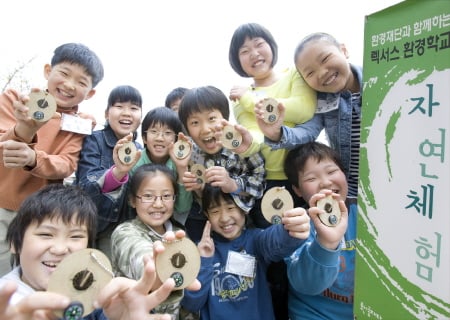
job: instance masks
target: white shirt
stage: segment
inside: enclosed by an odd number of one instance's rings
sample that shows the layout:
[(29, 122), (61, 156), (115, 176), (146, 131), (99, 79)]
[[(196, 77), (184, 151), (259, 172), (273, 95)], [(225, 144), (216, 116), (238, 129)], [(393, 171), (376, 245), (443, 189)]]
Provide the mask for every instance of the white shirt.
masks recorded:
[(36, 291), (35, 290), (23, 282), (20, 277), (20, 267), (15, 267), (14, 269), (7, 274), (0, 278), (0, 287), (1, 287), (7, 282), (11, 281), (17, 283), (18, 287), (16, 291), (12, 296), (10, 300), (9, 304), (13, 305), (17, 304), (20, 300), (29, 295)]

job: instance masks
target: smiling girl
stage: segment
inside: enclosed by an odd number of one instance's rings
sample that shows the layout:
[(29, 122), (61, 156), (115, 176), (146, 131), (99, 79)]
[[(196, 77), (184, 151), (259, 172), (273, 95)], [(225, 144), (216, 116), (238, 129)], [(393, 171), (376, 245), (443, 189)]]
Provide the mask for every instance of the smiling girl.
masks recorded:
[(117, 154), (120, 147), (128, 141), (133, 141), (139, 150), (141, 146), (136, 142), (136, 131), (140, 124), (142, 115), (142, 98), (140, 92), (132, 86), (122, 85), (113, 89), (110, 93), (105, 113), (106, 125), (104, 129), (95, 131), (84, 139), (74, 183), (87, 191), (96, 204), (98, 212), (97, 219), (97, 228), (96, 247), (110, 257), (110, 236), (115, 226), (126, 218), (120, 216), (120, 211), (124, 204), (126, 189), (121, 185), (128, 180), (128, 173), (139, 158), (140, 151), (137, 152), (136, 158), (126, 164), (122, 163), (118, 158)]
[(145, 148), (145, 152), (143, 152), (141, 157), (132, 170), (131, 175), (142, 165), (147, 164), (154, 163), (167, 166), (171, 170), (178, 182), (178, 195), (175, 204), (174, 218), (182, 224), (184, 224), (192, 204), (192, 196), (190, 191), (186, 191), (182, 181), (183, 174), (187, 170), (190, 157), (189, 151), (184, 158), (178, 159), (175, 155), (173, 145), (178, 139), (182, 139), (191, 145), (190, 141), (182, 132), (182, 125), (176, 113), (168, 108), (164, 107), (158, 107), (149, 111), (144, 118), (142, 122), (141, 129), (142, 137)]
[[(182, 229), (183, 227), (173, 219), (174, 205), (178, 189), (178, 185), (173, 173), (167, 166), (159, 164), (146, 164), (137, 168), (129, 183), (129, 200), (132, 207), (136, 209), (137, 217), (133, 220), (122, 223), (115, 229), (111, 236), (112, 256), (112, 263), (114, 271), (119, 275), (138, 280), (142, 275), (144, 270), (143, 258), (152, 252), (155, 241), (163, 239), (165, 233)], [(177, 318), (181, 298), (183, 297), (183, 290), (178, 290), (171, 293), (168, 299), (155, 309), (156, 313), (168, 313)], [(154, 289), (160, 286), (161, 282), (157, 279)]]

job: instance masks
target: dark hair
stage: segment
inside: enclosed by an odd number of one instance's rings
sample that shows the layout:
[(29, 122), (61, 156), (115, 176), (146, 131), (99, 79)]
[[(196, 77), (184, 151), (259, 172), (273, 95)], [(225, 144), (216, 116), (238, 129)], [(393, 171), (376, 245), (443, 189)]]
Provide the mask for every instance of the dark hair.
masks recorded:
[(150, 176), (154, 176), (158, 173), (162, 173), (164, 175), (170, 180), (174, 190), (174, 194), (178, 194), (178, 185), (177, 180), (172, 170), (167, 167), (167, 166), (155, 163), (150, 163), (139, 166), (133, 174), (130, 180), (128, 194), (129, 197), (133, 197), (137, 196), (138, 190), (142, 183), (145, 178)]
[(208, 217), (207, 210), (209, 209), (220, 206), (222, 201), (229, 204), (235, 204), (234, 200), (230, 194), (222, 191), (220, 187), (214, 187), (207, 183), (204, 187), (202, 194), (202, 206), (204, 214)]
[(75, 216), (78, 225), (86, 225), (88, 232), (88, 247), (93, 247), (96, 235), (97, 211), (96, 205), (86, 192), (76, 186), (66, 186), (62, 184), (56, 183), (46, 186), (26, 198), (21, 205), (17, 214), (9, 225), (7, 232), (6, 239), (10, 246), (14, 248), (16, 252), (12, 257), (16, 265), (20, 265), (20, 253), (22, 249), (24, 234), (31, 224), (35, 223), (40, 224), (46, 219), (61, 219), (64, 223), (69, 224)]
[(114, 88), (110, 93), (108, 99), (106, 111), (117, 102), (130, 102), (138, 107), (142, 108), (142, 97), (139, 91), (135, 88), (131, 86), (127, 85), (121, 85)]
[(312, 42), (315, 41), (326, 41), (339, 48), (340, 44), (334, 37), (327, 33), (321, 32), (317, 32), (309, 35), (302, 39), (298, 45), (297, 46), (294, 52), (294, 64), (296, 61), (298, 56), (304, 49), (307, 44)]
[(332, 161), (345, 173), (345, 170), (339, 156), (335, 150), (328, 146), (322, 143), (315, 141), (302, 144), (298, 145), (297, 147), (289, 151), (286, 157), (284, 164), (284, 171), (290, 184), (296, 187), (299, 187), (299, 182), (298, 177), (299, 173), (303, 171), (307, 161), (310, 159), (314, 159), (319, 162), (323, 160), (328, 159)]
[[(136, 105), (142, 109), (142, 97), (139, 91), (135, 88), (131, 86), (127, 85), (121, 85), (114, 88), (110, 93), (108, 99), (106, 110), (107, 110), (117, 102), (130, 102), (135, 105)], [(136, 130), (133, 134), (133, 140), (137, 140), (137, 133)], [(105, 127), (107, 128), (111, 126), (108, 121), (106, 121)]]
[(156, 107), (148, 112), (144, 118), (141, 124), (141, 134), (143, 137), (149, 128), (159, 124), (162, 126), (165, 125), (169, 128), (174, 131), (176, 135), (175, 139), (177, 139), (177, 134), (182, 131), (182, 125), (180, 120), (178, 117), (177, 113), (170, 109), (165, 107)]
[(178, 88), (174, 88), (166, 97), (165, 102), (165, 107), (170, 108), (172, 103), (179, 99), (182, 99), (184, 95), (188, 89), (184, 87), (176, 87)]
[(276, 64), (278, 57), (278, 47), (276, 42), (274, 38), (270, 32), (266, 28), (259, 24), (255, 23), (248, 23), (241, 25), (235, 30), (230, 43), (229, 50), (229, 62), (233, 70), (239, 75), (243, 77), (251, 77), (243, 69), (240, 62), (239, 55), (239, 51), (242, 46), (247, 38), (251, 39), (259, 37), (264, 39), (269, 45), (271, 49), (273, 57), (271, 65), (272, 68)]
[(198, 113), (206, 111), (212, 111), (217, 110), (221, 113), (223, 118), (227, 120), (229, 119), (230, 109), (228, 100), (224, 93), (219, 89), (213, 86), (204, 86), (202, 87), (194, 88), (187, 91), (182, 100), (179, 108), (178, 115), (185, 129), (187, 130), (187, 123), (188, 117), (194, 113)]
[(95, 87), (103, 79), (104, 75), (104, 70), (102, 62), (96, 54), (86, 46), (82, 44), (78, 43), (67, 43), (58, 47), (54, 50), (54, 54), (51, 60), (51, 65), (54, 66), (61, 63), (66, 62), (79, 65), (83, 67), (88, 74), (92, 77), (92, 86)]

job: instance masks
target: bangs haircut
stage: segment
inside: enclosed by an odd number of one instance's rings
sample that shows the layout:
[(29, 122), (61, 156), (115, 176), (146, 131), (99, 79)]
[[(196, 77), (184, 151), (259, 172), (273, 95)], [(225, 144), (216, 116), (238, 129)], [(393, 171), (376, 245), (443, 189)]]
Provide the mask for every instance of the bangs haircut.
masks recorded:
[[(153, 163), (148, 163), (150, 164), (145, 164), (138, 167), (132, 176), (129, 183), (128, 198), (136, 197), (139, 189), (144, 179), (148, 177), (153, 177), (160, 173), (167, 177), (170, 181), (174, 191), (174, 195), (178, 195), (178, 185), (177, 180), (173, 171), (166, 166), (161, 164)], [(164, 107), (163, 108), (170, 110)]]
[(147, 131), (152, 127), (156, 125), (166, 126), (170, 129), (174, 131), (176, 135), (175, 138), (175, 142), (177, 139), (177, 134), (182, 131), (182, 124), (179, 118), (177, 113), (169, 108), (161, 106), (162, 107), (157, 107), (149, 111), (144, 118), (141, 124), (141, 136), (144, 136)]
[(141, 108), (142, 108), (142, 97), (139, 91), (135, 88), (131, 86), (127, 85), (121, 85), (123, 86), (118, 86), (111, 91), (108, 98), (107, 106), (107, 110), (117, 102), (123, 102), (121, 103), (129, 102)]
[(267, 42), (271, 49), (273, 57), (271, 67), (274, 67), (277, 62), (278, 56), (278, 47), (276, 42), (273, 36), (268, 29), (257, 23), (247, 23), (239, 26), (235, 31), (233, 35), (230, 43), (229, 52), (229, 62), (233, 70), (239, 75), (243, 77), (251, 77), (243, 69), (240, 62), (239, 55), (239, 51), (246, 39), (263, 38)]
[(188, 89), (184, 87), (176, 87), (166, 96), (165, 103), (165, 107), (170, 108), (171, 108), (171, 104), (175, 102), (175, 101), (179, 99), (181, 100)]
[(12, 221), (8, 228), (6, 239), (10, 246), (15, 248), (16, 252), (14, 259), (17, 265), (20, 264), (19, 257), (23, 243), (25, 233), (29, 226), (35, 223), (39, 225), (46, 219), (54, 221), (60, 219), (65, 225), (74, 222), (79, 225), (85, 225), (88, 232), (88, 247), (93, 247), (96, 236), (97, 210), (96, 206), (90, 197), (81, 188), (74, 186), (65, 186), (62, 184), (57, 183), (49, 185), (27, 197), (22, 204), (16, 216)]
[(204, 188), (202, 195), (202, 207), (205, 215), (208, 216), (207, 211), (212, 208), (221, 206), (220, 205), (224, 202), (228, 204), (235, 204), (234, 200), (230, 194), (222, 192), (221, 188), (212, 186), (207, 183)]
[(299, 182), (298, 177), (299, 173), (303, 172), (307, 161), (310, 159), (314, 159), (318, 162), (328, 159), (335, 163), (345, 175), (345, 170), (343, 165), (338, 154), (335, 150), (328, 146), (322, 143), (315, 141), (307, 143), (302, 144), (291, 150), (288, 153), (284, 163), (284, 171), (287, 177), (290, 184), (296, 187), (299, 187)]
[(187, 129), (187, 121), (190, 116), (195, 113), (200, 113), (218, 110), (224, 119), (229, 120), (230, 112), (229, 103), (228, 99), (221, 90), (213, 86), (204, 86), (202, 87), (194, 88), (187, 91), (182, 100), (178, 111), (178, 115), (184, 127)]

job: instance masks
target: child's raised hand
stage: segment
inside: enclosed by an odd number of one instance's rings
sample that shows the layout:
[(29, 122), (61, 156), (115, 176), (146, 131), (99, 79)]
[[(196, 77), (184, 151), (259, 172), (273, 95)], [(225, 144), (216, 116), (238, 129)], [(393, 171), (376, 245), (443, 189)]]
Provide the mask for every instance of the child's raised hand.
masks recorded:
[(14, 114), (18, 122), (19, 121), (23, 121), (32, 120), (28, 113), (30, 109), (25, 105), (30, 101), (30, 97), (26, 94), (21, 94), (16, 101), (13, 102)]
[(96, 120), (95, 116), (88, 113), (83, 112), (79, 112), (78, 111), (77, 116), (83, 119), (86, 119), (91, 120), (92, 124), (92, 130), (94, 130), (97, 124), (97, 120)]
[[(337, 249), (347, 229), (348, 221), (348, 211), (346, 206), (344, 200), (340, 199), (340, 195), (332, 192), (331, 190), (321, 190), (320, 193), (313, 195), (309, 201), (310, 207), (308, 211), (317, 233), (317, 238), (319, 242), (323, 247), (333, 250)], [(317, 207), (317, 201), (324, 198), (331, 195), (334, 199), (338, 201), (341, 215), (339, 223), (333, 226), (327, 226), (320, 220), (319, 215), (325, 211)]]
[(113, 173), (116, 179), (121, 180), (134, 166), (139, 160), (141, 155), (141, 151), (137, 150), (133, 159), (127, 163), (122, 162), (119, 157), (120, 148), (133, 139), (133, 134), (131, 133), (119, 140), (118, 140), (113, 150), (113, 159), (115, 166)]
[(290, 236), (300, 239), (308, 239), (310, 232), (310, 218), (304, 208), (298, 207), (285, 211), (282, 218), (282, 222), (285, 229), (289, 232)]
[(9, 301), (14, 292), (18, 289), (17, 284), (11, 281), (7, 283), (0, 288), (0, 319), (5, 320), (21, 320), (44, 319), (54, 319), (55, 317), (52, 311), (64, 310), (69, 304), (71, 300), (67, 297), (58, 293), (39, 291), (41, 292), (35, 292), (23, 298), (16, 305), (9, 304)]
[(222, 146), (222, 147), (224, 146), (223, 143), (222, 138), (223, 140), (223, 134), (224, 128), (231, 124), (225, 119), (221, 119), (214, 127), (214, 137), (216, 141), (216, 144)]
[[(185, 237), (186, 237), (186, 232), (183, 230), (178, 230), (175, 232), (171, 231), (167, 231), (164, 235), (163, 237), (164, 241), (170, 242), (173, 241), (180, 240)], [(164, 246), (160, 247), (157, 245), (162, 244), (160, 241), (158, 241), (154, 243), (157, 244), (159, 244), (154, 246), (154, 252), (159, 253), (163, 251), (164, 251)]]
[[(186, 235), (185, 231), (181, 230), (177, 230), (176, 232), (170, 231), (166, 232), (163, 237), (164, 241), (169, 242), (183, 239)], [(164, 252), (165, 248), (164, 244), (160, 241), (155, 241), (153, 247), (153, 257), (156, 262), (156, 256), (161, 253)], [(192, 291), (196, 291), (200, 289), (201, 285), (201, 284), (197, 279), (192, 283), (186, 287), (186, 289)]]
[(254, 110), (256, 118), (256, 121), (261, 131), (269, 140), (277, 142), (281, 139), (282, 132), (281, 128), (283, 124), (285, 115), (285, 108), (282, 103), (278, 103), (278, 109), (279, 113), (278, 118), (275, 122), (271, 123), (264, 122), (264, 114), (265, 114), (263, 106), (264, 98), (255, 104)]
[(236, 191), (238, 187), (234, 179), (231, 178), (226, 168), (218, 166), (213, 166), (205, 170), (205, 179), (207, 183), (211, 184), (211, 186), (220, 187), (224, 193), (231, 193)]
[(244, 127), (242, 125), (236, 124), (235, 123), (234, 128), (241, 134), (242, 138), (242, 141), (239, 147), (232, 150), (236, 153), (240, 154), (246, 152), (250, 146), (251, 146), (253, 141), (253, 137), (251, 133)]
[(170, 315), (162, 315), (150, 314), (150, 310), (154, 308), (164, 301), (175, 287), (175, 282), (172, 278), (168, 278), (164, 283), (155, 290), (152, 289), (157, 278), (154, 261), (150, 256), (144, 256), (144, 272), (142, 276), (138, 281), (122, 277), (118, 277), (111, 280), (100, 292), (94, 305), (102, 308), (108, 319), (115, 320), (153, 319), (171, 319)]
[(199, 241), (198, 246), (197, 244), (200, 254), (201, 257), (210, 257), (214, 256), (215, 248), (213, 240), (210, 235), (211, 231), (211, 225), (209, 221), (206, 221), (201, 240)]
[(175, 147), (175, 142), (171, 142), (169, 145), (169, 155), (172, 160), (174, 163), (177, 169), (177, 173), (179, 177), (182, 177), (184, 173), (188, 168), (188, 166), (191, 156), (193, 148), (193, 144), (191, 138), (183, 133), (179, 131), (177, 141), (182, 141), (186, 142), (189, 146), (189, 150), (187, 152), (183, 153), (182, 157), (177, 156), (176, 153), (179, 150), (175, 150), (174, 145)]
[[(41, 127), (47, 123), (47, 121), (37, 121), (32, 118), (29, 114), (30, 109), (26, 105), (30, 100), (29, 94), (21, 94), (18, 99), (13, 102), (14, 114), (17, 121), (15, 129), (15, 133), (26, 142), (30, 142), (35, 134)], [(32, 88), (30, 92), (39, 92), (42, 90), (38, 88)]]
[(242, 136), (242, 140), (240, 145), (236, 148), (233, 149), (233, 152), (240, 154), (245, 152), (251, 146), (253, 139), (253, 137), (249, 131), (244, 127), (238, 124), (232, 124), (225, 119), (221, 119), (221, 122), (215, 126), (214, 131), (215, 129), (215, 138), (217, 143), (223, 146), (222, 140), (223, 132), (223, 128), (229, 125), (232, 125), (237, 132)]
[[(138, 281), (122, 277), (118, 277), (111, 280), (100, 292), (94, 305), (97, 307), (102, 307), (109, 320), (114, 320), (155, 319), (171, 319), (170, 315), (164, 315), (150, 314), (150, 310), (154, 308), (164, 301), (175, 287), (175, 281), (170, 277), (160, 285), (155, 285), (159, 281), (155, 267), (155, 262), (156, 256), (164, 251), (165, 247), (161, 241), (155, 241), (153, 248), (153, 255), (144, 256), (144, 272), (142, 276)], [(178, 239), (182, 239), (186, 235), (184, 231), (179, 230), (176, 232), (169, 231), (164, 236), (164, 241), (174, 241)], [(199, 290), (201, 286), (200, 282), (197, 279), (185, 289), (189, 290)]]
[[(30, 96), (27, 94), (20, 94), (18, 98), (18, 99), (13, 102), (14, 113), (17, 120), (18, 121), (24, 121), (29, 122), (35, 125), (36, 125), (40, 124), (32, 118), (29, 114), (29, 108), (26, 104), (30, 101)], [(33, 88), (32, 87), (31, 92), (39, 92), (42, 90), (38, 88)], [(43, 125), (42, 123), (41, 126)]]
[(189, 191), (201, 191), (203, 188), (204, 184), (198, 183), (198, 181), (197, 176), (193, 173), (189, 171), (185, 171), (182, 178), (183, 184), (186, 190)]
[(240, 86), (234, 85), (230, 91), (229, 99), (236, 102), (240, 100), (240, 99), (250, 88), (247, 86)]

